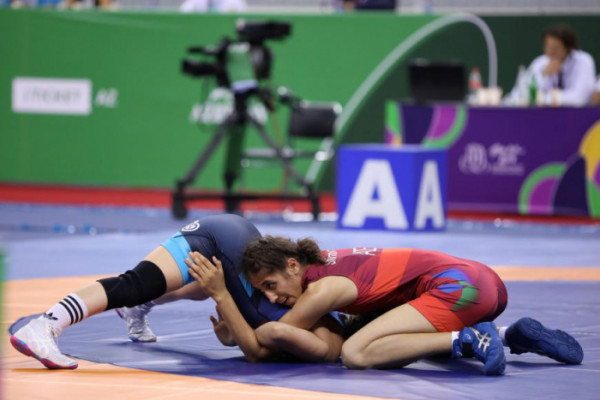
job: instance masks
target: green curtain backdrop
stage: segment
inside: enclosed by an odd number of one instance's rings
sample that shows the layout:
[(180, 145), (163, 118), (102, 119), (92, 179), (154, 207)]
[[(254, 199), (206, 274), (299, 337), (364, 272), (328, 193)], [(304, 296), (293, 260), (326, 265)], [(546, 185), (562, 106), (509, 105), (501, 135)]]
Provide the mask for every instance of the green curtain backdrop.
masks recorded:
[[(202, 81), (182, 74), (180, 65), (188, 47), (195, 45), (216, 45), (223, 36), (235, 37), (234, 23), (240, 16), (162, 13), (94, 12), (68, 12), (0, 9), (0, 29), (3, 39), (0, 44), (0, 181), (31, 183), (170, 188), (177, 178), (182, 177), (212, 136), (212, 126), (199, 128), (190, 118), (193, 107), (215, 86), (204, 87)], [(337, 101), (344, 107), (361, 84), (388, 54), (413, 33), (441, 16), (407, 16), (379, 13), (348, 15), (247, 15), (248, 20), (281, 20), (292, 22), (292, 35), (282, 40), (265, 42), (274, 54), (272, 79), (264, 85), (289, 87), (302, 98), (315, 101)], [(342, 142), (383, 142), (384, 101), (408, 98), (407, 60), (418, 57), (440, 60), (462, 60), (467, 67), (479, 66), (486, 82), (488, 68), (485, 41), (476, 26), (462, 23), (450, 26), (425, 39), (388, 73), (356, 112), (343, 134)], [(581, 47), (600, 60), (600, 42), (594, 40), (595, 30), (600, 23), (600, 17), (563, 16), (559, 17), (484, 17), (497, 42), (499, 61), (498, 85), (510, 91), (519, 64), (527, 64), (541, 52), (541, 30), (558, 20), (570, 23), (581, 36)], [(90, 113), (77, 115), (15, 112), (11, 95), (16, 78), (74, 79), (91, 82)], [(279, 168), (246, 171), (242, 184), (251, 189), (269, 189), (281, 186), (282, 174)], [(221, 145), (194, 185), (204, 188), (222, 188), (223, 147)], [(333, 191), (335, 171), (330, 167), (323, 176), (322, 188)], [(247, 145), (255, 147), (263, 143), (251, 129), (246, 134)], [(287, 113), (281, 109), (277, 120), (285, 128)], [(267, 122), (268, 130), (274, 134), (272, 120)]]

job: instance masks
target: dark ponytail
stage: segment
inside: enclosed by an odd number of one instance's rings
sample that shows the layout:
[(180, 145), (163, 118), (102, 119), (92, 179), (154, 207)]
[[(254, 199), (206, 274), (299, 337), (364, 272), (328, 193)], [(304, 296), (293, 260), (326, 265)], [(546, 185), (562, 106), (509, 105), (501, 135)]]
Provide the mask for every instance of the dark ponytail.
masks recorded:
[(298, 254), (297, 258), (300, 263), (304, 265), (319, 264), (325, 265), (326, 261), (321, 254), (321, 250), (318, 245), (315, 241), (309, 238), (305, 238), (297, 240), (296, 245), (297, 243)]
[(284, 272), (287, 265), (286, 260), (289, 258), (296, 258), (301, 265), (320, 264), (325, 264), (325, 260), (321, 254), (321, 250), (315, 241), (308, 238), (300, 239), (295, 243), (287, 238), (268, 235), (247, 245), (242, 261), (242, 271), (246, 278), (250, 278), (254, 276), (267, 275), (277, 271)]

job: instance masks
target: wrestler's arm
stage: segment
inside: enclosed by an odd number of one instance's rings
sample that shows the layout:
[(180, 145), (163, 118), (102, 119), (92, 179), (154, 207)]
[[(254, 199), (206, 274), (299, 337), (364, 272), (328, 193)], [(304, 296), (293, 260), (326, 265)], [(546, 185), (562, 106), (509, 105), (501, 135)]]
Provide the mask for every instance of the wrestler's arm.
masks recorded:
[(336, 361), (339, 357), (344, 338), (341, 325), (329, 315), (325, 315), (312, 327), (310, 331), (280, 322), (268, 322), (255, 330), (259, 343), (271, 349), (288, 353), (309, 361), (317, 362), (324, 361), (331, 362)]
[(224, 276), (221, 262), (217, 259), (213, 257), (213, 264), (198, 252), (190, 252), (186, 264), (190, 267), (189, 272), (196, 280), (204, 291), (213, 298), (224, 320), (227, 321), (227, 326), (231, 335), (244, 354), (247, 360), (251, 362), (257, 362), (268, 358), (275, 354), (275, 352), (260, 344), (254, 331), (243, 317), (225, 285)]
[[(340, 354), (343, 341), (341, 331), (337, 335), (331, 329), (335, 328), (331, 323), (333, 319), (328, 313), (341, 308), (351, 303), (356, 299), (358, 292), (356, 285), (348, 278), (340, 276), (329, 276), (321, 279), (309, 285), (305, 291), (298, 299), (290, 311), (283, 316), (279, 322), (272, 322), (274, 333), (270, 334), (271, 338), (263, 336), (261, 332), (257, 331), (259, 342), (270, 347), (283, 349), (294, 354), (298, 353), (306, 359), (325, 361), (336, 361)], [(295, 336), (290, 336), (295, 332)]]
[[(319, 320), (316, 325), (311, 328), (311, 332), (287, 324), (275, 322), (268, 322), (255, 329), (256, 338), (261, 345), (278, 352), (285, 352), (308, 361), (327, 361), (332, 362), (338, 359), (344, 339), (344, 332), (341, 324), (330, 315), (326, 315)], [(237, 345), (226, 321), (217, 307), (218, 319), (211, 316), (215, 332), (221, 343), (227, 346), (233, 346)]]
[(311, 283), (297, 300), (292, 309), (281, 318), (280, 322), (286, 323), (304, 329), (309, 329), (323, 316), (333, 311), (341, 309), (354, 301), (358, 295), (358, 289), (352, 280), (343, 276), (328, 276)]
[(345, 339), (343, 326), (330, 315), (328, 314), (321, 318), (316, 325), (311, 328), (311, 332), (327, 344), (328, 351), (323, 358), (324, 361), (337, 361), (340, 356), (343, 343)]
[[(246, 322), (226, 288), (224, 281), (221, 262), (214, 258), (214, 265), (199, 253), (190, 253), (190, 259), (186, 260), (191, 273), (206, 293), (210, 295), (217, 303), (217, 307), (223, 320), (227, 321), (227, 325), (233, 338), (249, 361), (254, 362), (266, 359), (280, 351), (284, 351), (311, 361), (332, 361), (338, 359), (343, 339), (341, 327), (331, 316), (326, 315), (311, 325), (314, 333), (285, 324), (277, 323), (268, 323), (254, 331)], [(258, 334), (264, 342), (258, 340)]]
[[(268, 322), (254, 330), (260, 344), (270, 349), (288, 353), (309, 361), (334, 361), (338, 359), (344, 339), (344, 331), (341, 324), (328, 314), (323, 317), (311, 328), (311, 332), (282, 323)], [(237, 344), (218, 306), (216, 310), (218, 317), (210, 316), (216, 336), (224, 346), (236, 346)]]

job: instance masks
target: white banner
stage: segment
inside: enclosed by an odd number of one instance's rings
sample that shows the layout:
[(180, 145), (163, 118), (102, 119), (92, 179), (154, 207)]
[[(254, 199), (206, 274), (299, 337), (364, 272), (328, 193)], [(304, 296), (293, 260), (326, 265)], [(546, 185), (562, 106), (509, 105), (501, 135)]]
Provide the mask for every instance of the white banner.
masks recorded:
[(12, 80), (12, 110), (16, 113), (51, 114), (78, 115), (87, 115), (91, 113), (92, 84), (90, 80), (86, 79), (69, 79), (47, 78), (18, 77)]

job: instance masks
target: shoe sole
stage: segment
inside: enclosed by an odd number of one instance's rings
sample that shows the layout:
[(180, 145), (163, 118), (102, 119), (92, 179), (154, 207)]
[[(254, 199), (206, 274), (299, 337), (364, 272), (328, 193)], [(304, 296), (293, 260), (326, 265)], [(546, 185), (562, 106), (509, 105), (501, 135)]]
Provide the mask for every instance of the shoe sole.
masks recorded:
[(560, 330), (552, 330), (545, 327), (538, 321), (530, 318), (523, 318), (516, 322), (516, 329), (527, 339), (534, 343), (534, 349), (529, 349), (518, 346), (514, 346), (517, 350), (522, 352), (531, 351), (537, 354), (547, 356), (559, 362), (570, 364), (581, 364), (583, 357), (583, 351), (579, 343), (572, 336), (565, 332)]
[(156, 337), (152, 339), (146, 340), (141, 340), (135, 337), (129, 336), (129, 338), (132, 342), (139, 343), (152, 343), (157, 341), (157, 339)]
[(51, 369), (75, 369), (78, 367), (77, 363), (71, 366), (62, 366), (55, 363), (48, 359), (40, 357), (31, 350), (26, 343), (19, 339), (13, 335), (10, 339), (11, 344), (16, 350), (25, 355), (36, 359), (42, 363), (46, 368)]

